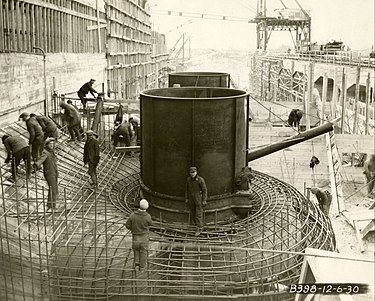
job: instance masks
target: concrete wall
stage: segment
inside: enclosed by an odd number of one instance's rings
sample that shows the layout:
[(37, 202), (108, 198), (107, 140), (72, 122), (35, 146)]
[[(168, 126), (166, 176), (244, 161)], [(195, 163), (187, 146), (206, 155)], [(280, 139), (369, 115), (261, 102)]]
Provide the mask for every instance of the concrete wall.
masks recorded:
[[(14, 122), (23, 111), (44, 113), (44, 89), (43, 56), (34, 54), (16, 53), (0, 53), (0, 127)], [(83, 54), (62, 53), (58, 54), (47, 54), (46, 59), (46, 83), (48, 100), (51, 101), (51, 96), (55, 87), (60, 93), (74, 93), (74, 97), (80, 86), (92, 78), (97, 79), (94, 88), (100, 92), (102, 89), (102, 83), (106, 83), (106, 76), (105, 69), (107, 64), (105, 54)]]

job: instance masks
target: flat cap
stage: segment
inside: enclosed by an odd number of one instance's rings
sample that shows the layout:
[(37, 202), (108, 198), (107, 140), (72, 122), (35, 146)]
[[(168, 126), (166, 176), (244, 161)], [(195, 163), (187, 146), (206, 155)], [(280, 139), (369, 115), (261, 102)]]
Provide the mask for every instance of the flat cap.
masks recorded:
[(197, 170), (197, 168), (195, 167), (190, 167), (189, 170), (189, 172), (196, 172)]

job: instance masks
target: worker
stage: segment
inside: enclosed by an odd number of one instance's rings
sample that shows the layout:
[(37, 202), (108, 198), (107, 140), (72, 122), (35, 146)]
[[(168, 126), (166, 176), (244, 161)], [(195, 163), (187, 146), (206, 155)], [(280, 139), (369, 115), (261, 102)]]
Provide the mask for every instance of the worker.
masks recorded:
[(94, 98), (96, 97), (94, 93), (98, 93), (97, 94), (99, 93), (92, 87), (95, 81), (95, 79), (90, 79), (90, 81), (84, 84), (79, 90), (77, 94), (81, 101), (84, 110), (86, 109), (87, 99), (85, 98), (88, 93), (90, 92), (93, 96)]
[(35, 118), (38, 122), (42, 129), (44, 133), (44, 140), (51, 137), (53, 138), (57, 141), (58, 136), (57, 127), (55, 123), (49, 118), (47, 116), (41, 115), (37, 115), (33, 113), (31, 113), (30, 116), (30, 118)]
[(368, 188), (368, 193), (369, 195), (374, 194), (375, 178), (375, 155), (373, 154), (371, 154), (364, 163), (364, 169), (363, 173), (365, 174)]
[(251, 181), (254, 177), (251, 172), (253, 172), (252, 171), (251, 167), (246, 166), (241, 169), (241, 172), (238, 173), (235, 179), (235, 184), (237, 192), (238, 191), (249, 191), (251, 183)]
[(73, 104), (72, 100), (68, 99), (70, 100), (67, 100), (67, 104), (72, 105), (79, 113), (79, 111), (78, 107), (74, 104)]
[(114, 122), (118, 124), (121, 124), (123, 121), (123, 107), (120, 103), (115, 117), (115, 121)]
[(205, 181), (202, 177), (197, 174), (197, 167), (190, 167), (189, 172), (190, 176), (187, 179), (186, 183), (185, 202), (189, 205), (190, 213), (190, 222), (197, 227), (195, 234), (196, 236), (200, 235), (203, 227), (203, 209), (207, 204), (207, 189)]
[(31, 146), (31, 153), (34, 160), (34, 162), (38, 160), (43, 150), (44, 138), (44, 134), (42, 129), (36, 119), (29, 117), (31, 116), (27, 113), (25, 112), (20, 115), (20, 119), (21, 119), (26, 122), (27, 129), (29, 133), (29, 146)]
[[(125, 120), (121, 125), (115, 124), (115, 128), (116, 128), (112, 136), (113, 144), (113, 145), (115, 149), (120, 142), (120, 146), (130, 146), (131, 144), (132, 132), (130, 123)], [(126, 151), (125, 155), (129, 155), (131, 153)]]
[(288, 119), (288, 124), (292, 127), (296, 126), (299, 132), (300, 128), (300, 120), (302, 119), (303, 113), (300, 109), (293, 109), (290, 113)]
[(318, 188), (313, 187), (315, 188), (311, 188), (310, 190), (316, 197), (318, 201), (319, 207), (324, 214), (328, 217), (329, 217), (329, 213), (330, 207), (332, 201), (332, 197), (331, 193), (327, 190), (323, 190)]
[(41, 156), (39, 160), (34, 163), (35, 169), (40, 169), (41, 165), (43, 165), (43, 173), (46, 181), (47, 181), (49, 189), (48, 192), (47, 211), (54, 210), (56, 209), (56, 205), (58, 193), (58, 176), (57, 159), (54, 151), (55, 149), (55, 138), (47, 138), (45, 142), (45, 146)]
[(64, 111), (63, 117), (64, 119), (67, 123), (68, 130), (70, 134), (71, 138), (69, 141), (78, 141), (78, 142), (82, 141), (82, 136), (81, 132), (83, 131), (81, 125), (81, 116), (79, 112), (71, 105), (64, 102), (60, 102), (60, 106)]
[(26, 170), (26, 177), (29, 178), (31, 170), (31, 162), (30, 149), (26, 141), (22, 137), (18, 136), (2, 135), (2, 141), (5, 146), (7, 153), (7, 157), (3, 163), (8, 164), (11, 160), (12, 176), (13, 182), (16, 182), (17, 169), (22, 159), (24, 161)]
[(132, 117), (130, 119), (129, 117), (129, 122), (132, 126), (133, 127), (136, 139), (136, 145), (140, 145), (140, 138), (141, 140), (140, 133), (140, 126), (139, 122), (136, 118)]
[(135, 211), (131, 214), (126, 222), (126, 228), (132, 232), (132, 247), (134, 255), (134, 268), (142, 271), (146, 268), (148, 247), (149, 247), (149, 229), (152, 225), (152, 219), (150, 215), (146, 211), (149, 206), (148, 200), (142, 199), (139, 203), (139, 209)]
[(90, 183), (95, 189), (97, 186), (97, 174), (96, 170), (100, 159), (100, 154), (99, 143), (97, 139), (95, 139), (99, 136), (93, 131), (89, 129), (86, 133), (87, 139), (84, 148), (84, 155), (83, 159), (85, 166), (88, 162), (88, 174), (89, 174), (91, 178), (91, 183)]

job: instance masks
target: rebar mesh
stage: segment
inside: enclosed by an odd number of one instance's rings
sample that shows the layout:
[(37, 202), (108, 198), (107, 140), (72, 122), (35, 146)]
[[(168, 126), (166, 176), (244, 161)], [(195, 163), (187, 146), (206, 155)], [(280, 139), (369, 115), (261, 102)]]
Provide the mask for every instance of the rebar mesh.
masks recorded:
[[(329, 220), (317, 207), (291, 186), (275, 178), (259, 172), (254, 172), (255, 178), (252, 183), (252, 196), (245, 211), (235, 214), (227, 220), (207, 223), (201, 236), (194, 237), (195, 228), (184, 222), (176, 223), (165, 223), (162, 215), (153, 217), (154, 225), (151, 230), (147, 271), (141, 272), (133, 270), (133, 254), (131, 250), (131, 235), (124, 225), (139, 196), (139, 161), (137, 157), (127, 158), (123, 153), (114, 159), (113, 152), (103, 146), (98, 170), (99, 184), (97, 191), (87, 187), (88, 178), (81, 159), (84, 144), (67, 144), (65, 135), (57, 145), (60, 175), (59, 182), (60, 191), (58, 207), (54, 214), (45, 213), (44, 202), (47, 187), (39, 171), (27, 182), (21, 173), (17, 185), (11, 185), (3, 180), (7, 173), (2, 170), (2, 204), (0, 213), (1, 251), (0, 259), (5, 282), (0, 284), (6, 289), (3, 298), (7, 300), (18, 300), (19, 295), (28, 300), (114, 300), (122, 295), (131, 298), (138, 296), (158, 298), (216, 298), (221, 299), (250, 297), (256, 300), (293, 300), (284, 289), (288, 285), (298, 283), (303, 257), (301, 253), (308, 247), (329, 250), (333, 250), (335, 246), (334, 236)], [(12, 130), (24, 134), (23, 125), (15, 125)]]

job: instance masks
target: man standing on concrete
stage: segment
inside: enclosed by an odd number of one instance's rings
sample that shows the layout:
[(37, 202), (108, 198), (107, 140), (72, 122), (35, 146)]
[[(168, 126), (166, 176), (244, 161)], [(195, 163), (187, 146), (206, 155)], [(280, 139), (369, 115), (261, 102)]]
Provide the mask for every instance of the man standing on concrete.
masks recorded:
[(44, 133), (44, 140), (51, 137), (55, 139), (57, 141), (58, 136), (57, 127), (55, 123), (50, 119), (46, 116), (42, 115), (37, 115), (33, 113), (31, 113), (30, 116), (30, 118), (35, 118), (41, 127)]
[(77, 94), (81, 101), (84, 110), (86, 109), (87, 99), (85, 98), (88, 93), (90, 92), (93, 96), (94, 97), (96, 97), (94, 93), (99, 93), (92, 87), (93, 83), (94, 85), (95, 79), (90, 79), (90, 81), (84, 84), (79, 90)]
[(43, 150), (44, 136), (43, 130), (35, 118), (30, 118), (30, 115), (25, 112), (20, 115), (20, 119), (21, 119), (26, 122), (27, 129), (29, 133), (29, 146), (31, 146), (31, 153), (34, 160), (34, 162), (38, 160)]
[(332, 196), (330, 192), (326, 190), (322, 190), (314, 187), (315, 188), (311, 188), (310, 190), (316, 197), (318, 201), (319, 207), (324, 214), (328, 217), (329, 217), (329, 213), (330, 207), (332, 200)]
[(147, 255), (149, 243), (149, 227), (152, 226), (152, 220), (150, 215), (146, 211), (149, 205), (146, 199), (142, 199), (139, 204), (139, 209), (132, 213), (126, 222), (126, 226), (132, 233), (132, 247), (134, 254), (134, 268), (139, 267), (139, 271), (143, 271), (146, 267), (147, 259)]
[(99, 143), (97, 139), (96, 140), (97, 134), (95, 133), (91, 130), (90, 130), (86, 132), (87, 138), (84, 148), (84, 157), (83, 159), (85, 166), (88, 162), (88, 174), (90, 175), (91, 179), (91, 185), (96, 188), (97, 186), (97, 176), (96, 169), (100, 159), (100, 152)]
[(197, 227), (195, 235), (197, 236), (201, 233), (203, 226), (203, 209), (207, 204), (207, 188), (204, 179), (197, 174), (197, 167), (190, 167), (189, 171), (190, 175), (187, 179), (186, 186), (185, 199), (185, 203), (189, 204), (190, 211), (190, 215), (191, 223)]
[(43, 171), (46, 182), (47, 181), (49, 188), (48, 193), (47, 210), (52, 210), (56, 209), (56, 204), (58, 193), (58, 175), (57, 160), (56, 156), (54, 152), (55, 148), (55, 138), (48, 138), (45, 142), (45, 147), (39, 160), (33, 164), (36, 169), (39, 169), (43, 163)]
[(26, 177), (29, 178), (31, 170), (31, 160), (30, 151), (29, 147), (27, 143), (22, 137), (18, 136), (13, 136), (5, 135), (2, 137), (2, 141), (6, 148), (7, 152), (7, 157), (4, 162), (6, 164), (11, 161), (12, 173), (14, 183), (16, 180), (17, 168), (21, 161), (22, 158), (24, 162), (26, 170)]
[(79, 143), (82, 139), (81, 132), (81, 116), (79, 112), (71, 105), (64, 102), (60, 102), (60, 106), (64, 111), (64, 113), (63, 118), (66, 120), (69, 133), (70, 133), (71, 139), (70, 141), (75, 141), (76, 139)]

